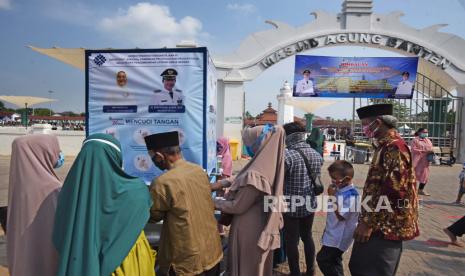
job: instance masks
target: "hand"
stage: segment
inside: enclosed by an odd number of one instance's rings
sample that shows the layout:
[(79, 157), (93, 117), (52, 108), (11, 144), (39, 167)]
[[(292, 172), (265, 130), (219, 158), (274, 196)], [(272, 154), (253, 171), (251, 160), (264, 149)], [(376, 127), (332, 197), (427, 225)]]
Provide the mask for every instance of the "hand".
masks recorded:
[(362, 222), (360, 222), (357, 226), (354, 232), (354, 239), (356, 242), (360, 242), (362, 243), (367, 242), (370, 238), (372, 232), (372, 228), (369, 227), (366, 223)]
[(211, 190), (214, 191), (222, 190), (224, 189), (223, 185), (219, 182), (215, 182), (215, 183), (211, 185)]
[(338, 188), (333, 185), (330, 185), (327, 190), (328, 195), (330, 196), (334, 196), (336, 193), (337, 189)]

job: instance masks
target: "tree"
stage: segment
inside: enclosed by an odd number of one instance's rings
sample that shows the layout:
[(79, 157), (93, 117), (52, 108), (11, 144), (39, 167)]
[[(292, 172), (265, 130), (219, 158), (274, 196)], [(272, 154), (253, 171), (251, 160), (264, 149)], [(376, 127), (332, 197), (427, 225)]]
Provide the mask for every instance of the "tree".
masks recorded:
[[(18, 108), (20, 109), (16, 109), (14, 112), (19, 114), (23, 114), (25, 110), (25, 108)], [(28, 115), (32, 115), (32, 108), (27, 108), (28, 112)]]
[(245, 115), (245, 119), (254, 119), (255, 117), (248, 111), (246, 111)]
[(67, 116), (72, 117), (80, 116), (80, 115), (75, 113), (71, 111), (63, 111), (65, 112), (61, 112), (62, 117), (63, 116)]
[(37, 116), (50, 116), (50, 114), (54, 115), (54, 112), (47, 108), (37, 108), (35, 109), (34, 110), (34, 115)]
[(4, 110), (5, 108), (4, 104), (1, 100), (0, 102), (0, 110)]
[(397, 118), (399, 122), (403, 122), (408, 121), (409, 118), (411, 113), (409, 112), (412, 110), (405, 105), (393, 99), (370, 99), (371, 103), (377, 104), (388, 103), (393, 105), (393, 115)]

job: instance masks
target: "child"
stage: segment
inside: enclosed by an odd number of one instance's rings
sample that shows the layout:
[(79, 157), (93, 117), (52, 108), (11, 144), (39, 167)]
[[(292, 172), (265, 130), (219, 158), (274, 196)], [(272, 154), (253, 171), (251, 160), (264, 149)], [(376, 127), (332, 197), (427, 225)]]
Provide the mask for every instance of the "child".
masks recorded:
[(463, 205), (463, 203), (461, 201), (462, 197), (465, 193), (465, 162), (463, 165), (463, 168), (459, 176), (459, 189), (456, 201), (455, 200), (455, 204), (459, 205)]
[(342, 263), (342, 255), (351, 245), (353, 241), (353, 234), (358, 222), (358, 212), (356, 209), (359, 198), (359, 194), (352, 183), (354, 172), (353, 166), (348, 162), (344, 160), (338, 160), (331, 164), (328, 169), (333, 184), (328, 189), (328, 196), (335, 196), (337, 200), (333, 206), (336, 211), (327, 213), (326, 225), (323, 236), (322, 241), (323, 246), (317, 255), (318, 266), (324, 275), (344, 275)]

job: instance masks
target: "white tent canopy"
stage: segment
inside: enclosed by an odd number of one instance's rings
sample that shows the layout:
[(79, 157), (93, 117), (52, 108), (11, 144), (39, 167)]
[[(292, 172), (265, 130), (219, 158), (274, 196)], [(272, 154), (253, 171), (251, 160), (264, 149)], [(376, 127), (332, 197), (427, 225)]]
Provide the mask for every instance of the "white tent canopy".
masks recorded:
[(85, 70), (85, 48), (60, 48), (56, 47), (50, 48), (40, 48), (32, 46), (27, 46), (35, 51), (53, 58), (58, 60), (62, 62), (77, 68), (81, 70)]
[(291, 105), (300, 109), (308, 113), (315, 113), (315, 111), (321, 108), (337, 103), (337, 101), (321, 100), (316, 100), (312, 99), (308, 100), (302, 100), (301, 98), (297, 99), (298, 98), (291, 98), (293, 99), (286, 100), (286, 104)]
[(410, 130), (411, 128), (406, 124), (402, 125), (404, 126), (399, 127), (399, 129)]
[(19, 107), (30, 106), (43, 103), (58, 101), (55, 99), (43, 98), (39, 97), (27, 96), (10, 96), (0, 95), (0, 100), (8, 102), (15, 105)]

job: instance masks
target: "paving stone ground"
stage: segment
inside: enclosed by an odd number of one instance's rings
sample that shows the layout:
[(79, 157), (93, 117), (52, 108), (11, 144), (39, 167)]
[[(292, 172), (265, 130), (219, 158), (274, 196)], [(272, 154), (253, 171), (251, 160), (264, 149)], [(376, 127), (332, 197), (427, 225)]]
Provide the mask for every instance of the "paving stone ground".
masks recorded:
[[(430, 197), (423, 197), (420, 212), (420, 225), (421, 235), (416, 240), (404, 242), (404, 250), (397, 275), (464, 275), (465, 259), (465, 248), (460, 248), (449, 244), (447, 236), (441, 230), (465, 215), (465, 207), (457, 206), (452, 204), (456, 197), (458, 188), (458, 175), (461, 170), (460, 164), (452, 167), (440, 166), (432, 166), (430, 182), (426, 188), (431, 195)], [(8, 193), (9, 156), (0, 156), (0, 206), (6, 205)], [(325, 221), (325, 213), (318, 213), (315, 218), (313, 233), (317, 251), (321, 248), (320, 240), (323, 232)], [(354, 181), (355, 185), (361, 190), (368, 170), (368, 165), (354, 165), (356, 170)], [(6, 246), (4, 234), (0, 232), (0, 276), (6, 275)], [(58, 174), (63, 180), (72, 163), (72, 158), (68, 158), (64, 166), (58, 170)], [(281, 265), (275, 271), (275, 275), (279, 276), (288, 274), (288, 265)], [(329, 183), (329, 177), (326, 169), (331, 161), (326, 161), (323, 169), (322, 178), (325, 183)], [(344, 264), (346, 275), (350, 275), (347, 265), (350, 255), (350, 250), (344, 254)], [(236, 171), (244, 165), (246, 161), (238, 161), (233, 165)], [(301, 258), (302, 271), (306, 270), (302, 253)], [(317, 275), (322, 275), (318, 268)]]

